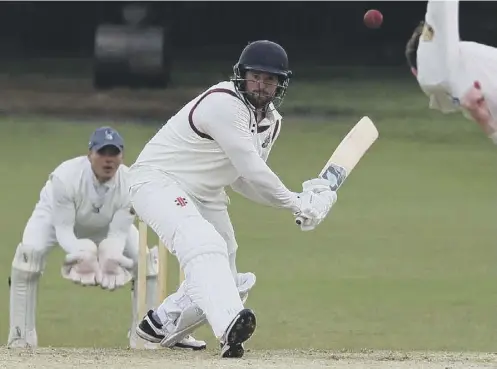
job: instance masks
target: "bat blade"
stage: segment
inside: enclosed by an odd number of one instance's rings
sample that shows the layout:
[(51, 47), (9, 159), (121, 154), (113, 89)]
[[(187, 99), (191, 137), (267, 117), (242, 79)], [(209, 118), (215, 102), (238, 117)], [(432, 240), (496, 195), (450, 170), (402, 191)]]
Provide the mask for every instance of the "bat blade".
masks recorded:
[[(338, 190), (362, 157), (379, 137), (379, 131), (369, 117), (365, 116), (355, 125), (343, 139), (334, 151), (319, 174), (319, 177), (323, 178), (329, 181), (331, 190), (336, 191)], [(298, 225), (302, 224), (304, 218), (299, 216), (295, 219)]]

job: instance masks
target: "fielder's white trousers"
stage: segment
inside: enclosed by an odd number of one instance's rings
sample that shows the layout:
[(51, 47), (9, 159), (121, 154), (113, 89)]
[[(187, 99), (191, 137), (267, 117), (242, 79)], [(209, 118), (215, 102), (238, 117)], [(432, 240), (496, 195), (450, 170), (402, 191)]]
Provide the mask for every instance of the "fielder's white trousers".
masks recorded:
[[(37, 347), (36, 318), (36, 308), (39, 280), (45, 268), (47, 255), (57, 242), (54, 228), (51, 221), (52, 217), (48, 209), (36, 208), (29, 219), (24, 230), (21, 243), (17, 246), (12, 263), (10, 295), (10, 324), (8, 345), (19, 340), (28, 344), (33, 347)], [(139, 236), (137, 228), (133, 225), (129, 231), (124, 250), (124, 254), (135, 261), (136, 266), (138, 261)], [(104, 235), (95, 235), (95, 237), (88, 237), (97, 244), (102, 241)]]

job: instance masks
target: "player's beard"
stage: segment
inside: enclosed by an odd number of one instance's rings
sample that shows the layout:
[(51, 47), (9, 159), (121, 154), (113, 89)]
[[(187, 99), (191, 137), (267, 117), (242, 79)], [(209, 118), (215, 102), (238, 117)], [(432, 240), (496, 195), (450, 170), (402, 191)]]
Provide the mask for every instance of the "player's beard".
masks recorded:
[(263, 90), (258, 90), (260, 91), (254, 91), (246, 94), (251, 104), (257, 109), (262, 109), (266, 107), (272, 100), (274, 96), (267, 93)]

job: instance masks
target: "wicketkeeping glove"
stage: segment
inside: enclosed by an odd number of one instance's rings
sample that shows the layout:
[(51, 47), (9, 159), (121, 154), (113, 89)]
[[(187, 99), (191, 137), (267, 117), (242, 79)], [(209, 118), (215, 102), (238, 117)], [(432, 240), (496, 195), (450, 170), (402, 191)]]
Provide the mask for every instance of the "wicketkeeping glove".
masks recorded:
[(100, 278), (97, 282), (103, 289), (110, 290), (114, 290), (125, 285), (132, 279), (132, 275), (134, 264), (133, 260), (124, 256), (122, 252), (123, 247), (114, 239), (105, 239), (99, 244), (98, 251), (98, 259), (100, 267)]
[(93, 286), (97, 284), (97, 280), (100, 279), (100, 271), (97, 256), (97, 247), (94, 242), (88, 239), (79, 239), (74, 251), (66, 255), (61, 271), (63, 278), (70, 280), (77, 284), (85, 286)]

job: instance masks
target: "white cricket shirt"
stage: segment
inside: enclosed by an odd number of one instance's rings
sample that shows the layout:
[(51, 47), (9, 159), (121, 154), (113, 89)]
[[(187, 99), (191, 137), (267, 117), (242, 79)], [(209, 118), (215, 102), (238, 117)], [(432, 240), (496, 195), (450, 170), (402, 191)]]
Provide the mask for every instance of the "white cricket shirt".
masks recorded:
[(460, 109), (460, 100), (463, 96), (473, 85), (474, 81), (479, 81), (493, 117), (497, 119), (497, 49), (492, 47), (474, 42), (460, 41), (459, 26), (459, 1), (439, 1), (429, 0), (427, 7), (424, 31), (420, 38), (417, 53), (417, 66), (418, 72), (417, 79), (421, 88), (430, 98), (430, 107), (445, 112), (452, 112)]
[(76, 238), (88, 238), (97, 243), (105, 238), (118, 238), (123, 246), (134, 218), (130, 211), (131, 206), (127, 178), (128, 167), (121, 165), (112, 180), (102, 184), (96, 179), (87, 156), (81, 156), (63, 162), (50, 174), (48, 180), (40, 193), (40, 198), (35, 208), (51, 214), (57, 240), (62, 248), (68, 253), (73, 250)]
[(249, 184), (247, 192), (254, 190), (258, 197), (273, 206), (294, 209), (296, 194), (288, 190), (273, 171), (269, 168), (265, 162), (281, 128), (281, 115), (274, 109), (258, 124), (252, 111), (245, 103), (232, 82), (222, 82), (213, 86), (187, 104), (163, 126), (145, 146), (135, 162), (130, 168), (131, 177), (134, 184), (148, 182), (146, 171), (140, 171), (140, 168), (153, 168), (166, 174), (182, 186), (186, 192), (204, 202), (216, 202), (224, 192), (225, 187), (234, 184), (237, 190), (243, 191), (244, 184)]

